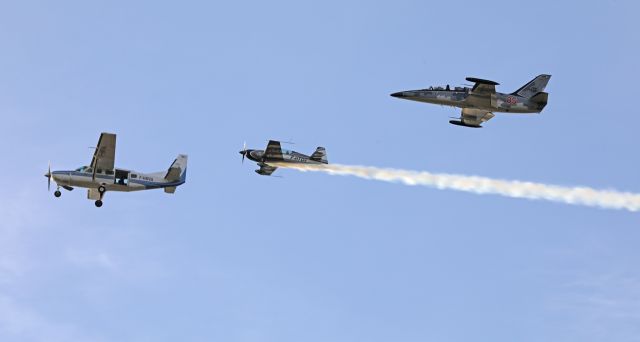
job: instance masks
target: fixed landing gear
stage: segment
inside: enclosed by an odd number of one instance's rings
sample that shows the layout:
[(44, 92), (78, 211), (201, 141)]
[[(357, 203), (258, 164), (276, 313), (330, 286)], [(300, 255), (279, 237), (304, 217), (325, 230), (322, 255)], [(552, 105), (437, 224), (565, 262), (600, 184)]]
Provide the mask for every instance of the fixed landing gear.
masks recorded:
[(104, 195), (105, 191), (106, 193), (106, 188), (102, 185), (98, 187), (98, 191), (100, 195), (100, 199), (96, 200), (95, 202), (95, 206), (99, 208), (100, 207), (103, 205), (102, 199)]
[(61, 192), (58, 190), (57, 189), (54, 193), (54, 196), (57, 198), (61, 196)]

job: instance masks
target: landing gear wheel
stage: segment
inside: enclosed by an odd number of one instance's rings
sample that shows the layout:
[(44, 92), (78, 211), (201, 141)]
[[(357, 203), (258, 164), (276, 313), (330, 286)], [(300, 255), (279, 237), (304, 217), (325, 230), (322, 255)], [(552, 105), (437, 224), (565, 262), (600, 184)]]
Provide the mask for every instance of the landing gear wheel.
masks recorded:
[(101, 207), (103, 203), (101, 200), (96, 200), (95, 202), (95, 206), (97, 207)]
[(105, 187), (101, 185), (102, 186), (99, 186), (98, 190), (100, 194), (105, 194), (103, 193), (107, 190), (106, 189)]
[(61, 192), (58, 190), (57, 189), (54, 193), (55, 198), (56, 197), (60, 197), (61, 196)]

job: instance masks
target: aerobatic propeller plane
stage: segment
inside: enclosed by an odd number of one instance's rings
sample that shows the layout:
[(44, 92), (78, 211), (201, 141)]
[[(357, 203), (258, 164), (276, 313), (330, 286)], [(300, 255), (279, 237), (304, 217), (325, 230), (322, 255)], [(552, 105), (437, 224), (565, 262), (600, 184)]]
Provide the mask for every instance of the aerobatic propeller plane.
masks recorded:
[(256, 162), (260, 167), (260, 169), (254, 171), (261, 175), (270, 176), (277, 168), (277, 164), (301, 164), (310, 165), (328, 164), (325, 147), (318, 147), (313, 154), (309, 156), (293, 151), (282, 149), (279, 141), (270, 140), (265, 150), (261, 150), (247, 149), (245, 144), (239, 153), (242, 155), (242, 161), (244, 162), (245, 157)]
[(54, 194), (56, 198), (61, 196), (60, 187), (70, 191), (77, 187), (88, 188), (88, 199), (95, 200), (95, 207), (101, 207), (103, 198), (107, 191), (114, 191), (127, 192), (163, 188), (165, 193), (175, 193), (176, 187), (186, 183), (187, 155), (179, 155), (167, 170), (153, 173), (144, 173), (114, 167), (116, 143), (116, 134), (102, 133), (100, 137), (90, 165), (81, 167), (74, 170), (58, 171), (51, 171), (51, 165), (45, 175), (48, 179), (48, 187), (50, 191), (51, 179), (58, 185)]
[(461, 116), (448, 122), (455, 125), (480, 128), (481, 124), (493, 118), (494, 112), (515, 113), (540, 113), (546, 105), (548, 100), (548, 94), (544, 90), (552, 75), (541, 74), (514, 92), (509, 94), (496, 92), (495, 86), (499, 84), (493, 81), (470, 77), (466, 78), (467, 81), (475, 83), (472, 88), (464, 87), (431, 87), (427, 89), (404, 91), (394, 93), (390, 95), (402, 99), (462, 108)]

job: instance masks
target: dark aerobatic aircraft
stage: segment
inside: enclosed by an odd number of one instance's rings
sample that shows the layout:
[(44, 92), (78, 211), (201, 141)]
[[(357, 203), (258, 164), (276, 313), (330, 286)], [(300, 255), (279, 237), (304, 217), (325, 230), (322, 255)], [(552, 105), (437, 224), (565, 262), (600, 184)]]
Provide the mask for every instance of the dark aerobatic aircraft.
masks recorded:
[(548, 100), (548, 93), (543, 91), (552, 75), (541, 74), (514, 92), (509, 94), (496, 92), (495, 86), (499, 84), (493, 81), (470, 77), (466, 78), (467, 81), (475, 83), (472, 88), (464, 87), (431, 87), (427, 89), (404, 91), (394, 93), (390, 95), (402, 99), (462, 108), (461, 116), (455, 120), (448, 121), (452, 124), (469, 127), (481, 127), (481, 124), (493, 118), (494, 112), (515, 113), (540, 113), (546, 105)]
[(244, 162), (245, 157), (257, 163), (261, 168), (254, 171), (261, 175), (269, 176), (277, 169), (278, 165), (290, 164), (293, 165), (299, 164), (306, 165), (313, 165), (328, 164), (325, 147), (318, 147), (313, 154), (309, 156), (293, 151), (282, 149), (279, 141), (270, 140), (265, 150), (246, 149), (246, 143), (243, 148), (239, 153), (242, 155), (242, 161)]

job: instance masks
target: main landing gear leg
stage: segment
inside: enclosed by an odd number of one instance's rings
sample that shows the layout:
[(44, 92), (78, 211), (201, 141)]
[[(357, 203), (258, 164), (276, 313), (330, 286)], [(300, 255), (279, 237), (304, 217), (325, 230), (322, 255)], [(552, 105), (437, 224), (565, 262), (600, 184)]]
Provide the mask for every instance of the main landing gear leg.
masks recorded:
[(106, 192), (106, 188), (104, 186), (100, 186), (98, 189), (100, 195), (100, 199), (96, 200), (95, 202), (95, 206), (97, 207), (101, 207), (103, 203), (102, 200), (103, 197), (105, 192)]

